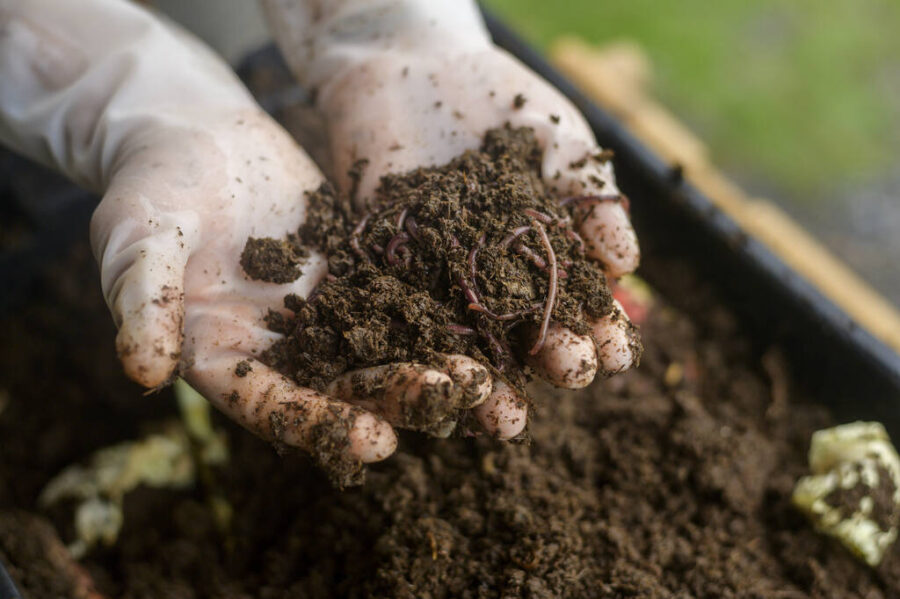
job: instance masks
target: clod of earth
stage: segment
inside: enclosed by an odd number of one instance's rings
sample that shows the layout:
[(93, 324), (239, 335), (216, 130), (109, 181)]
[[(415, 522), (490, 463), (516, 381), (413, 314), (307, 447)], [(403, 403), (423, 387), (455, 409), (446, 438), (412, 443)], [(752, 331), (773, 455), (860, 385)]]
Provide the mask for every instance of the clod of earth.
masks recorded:
[(531, 129), (506, 127), (488, 131), (479, 150), (466, 152), (445, 165), (384, 176), (373, 200), (362, 215), (352, 212), (350, 198), (339, 197), (328, 183), (308, 196), (308, 217), (297, 237), (326, 254), (330, 272), (308, 298), (287, 297), (284, 304), (294, 315), (286, 319), (281, 312), (270, 311), (268, 326), (286, 336), (267, 351), (263, 359), (302, 385), (321, 390), (338, 375), (353, 369), (396, 362), (414, 362), (440, 366), (440, 354), (466, 354), (486, 365), (495, 377), (522, 391), (527, 379), (521, 359), (542, 349), (552, 321), (583, 335), (590, 334), (589, 322), (610, 314), (615, 306), (602, 268), (584, 256), (584, 242), (577, 232), (579, 221), (596, 202), (625, 201), (620, 196), (555, 198), (541, 179), (541, 151)]
[(302, 273), (300, 267), (307, 257), (306, 251), (293, 236), (286, 240), (276, 240), (269, 238), (249, 238), (241, 255), (240, 263), (245, 272), (254, 279), (279, 284), (287, 283), (297, 279)]

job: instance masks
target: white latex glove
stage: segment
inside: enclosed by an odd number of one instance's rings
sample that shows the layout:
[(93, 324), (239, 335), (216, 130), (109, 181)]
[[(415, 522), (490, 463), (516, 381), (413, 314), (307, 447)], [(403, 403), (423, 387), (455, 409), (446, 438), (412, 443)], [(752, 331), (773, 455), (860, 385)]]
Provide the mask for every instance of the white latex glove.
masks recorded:
[[(389, 172), (402, 172), (421, 166), (442, 164), (468, 149), (478, 148), (486, 130), (506, 124), (533, 127), (544, 150), (543, 174), (559, 196), (619, 196), (610, 164), (590, 159), (601, 150), (583, 117), (560, 93), (490, 41), (474, 0), (262, 0), (271, 26), (290, 66), (303, 85), (316, 91), (316, 104), (326, 118), (336, 181), (346, 190), (350, 183), (346, 174), (357, 159), (369, 159), (358, 190), (361, 199), (371, 196), (381, 176)], [(635, 358), (632, 328), (620, 306), (616, 313), (594, 324), (593, 340), (556, 326), (540, 353), (527, 359), (540, 376), (559, 386), (575, 388), (589, 384), (600, 366), (607, 374), (628, 369)], [(636, 269), (640, 252), (623, 201), (608, 201), (587, 207), (580, 233), (586, 242), (588, 256), (602, 262), (610, 276), (616, 277)], [(506, 438), (519, 432), (525, 423), (524, 404), (503, 386), (476, 410), (482, 421)]]
[[(286, 293), (307, 296), (327, 270), (323, 257), (314, 254), (303, 266), (303, 277), (285, 286), (248, 280), (238, 261), (247, 237), (281, 237), (297, 228), (305, 216), (304, 192), (319, 187), (324, 177), (288, 135), (259, 108), (228, 67), (197, 41), (134, 4), (119, 0), (0, 0), (0, 141), (60, 171), (81, 184), (104, 194), (91, 223), (92, 245), (101, 267), (103, 291), (118, 327), (117, 348), (128, 376), (149, 388), (164, 384), (179, 372), (228, 416), (265, 438), (321, 453), (320, 458), (372, 462), (388, 456), (396, 446), (396, 436), (387, 420), (344, 400), (377, 407), (392, 419), (431, 385), (453, 385), (484, 369), (467, 358), (453, 358), (444, 372), (407, 366), (365, 373), (384, 382), (381, 398), (353, 397), (336, 382), (333, 397), (298, 387), (254, 358), (277, 338), (261, 320), (269, 308), (280, 306)], [(239, 377), (236, 366), (247, 359), (251, 372)], [(489, 389), (481, 389), (468, 402), (483, 401)], [(403, 386), (393, 382), (397, 372), (406, 372)]]

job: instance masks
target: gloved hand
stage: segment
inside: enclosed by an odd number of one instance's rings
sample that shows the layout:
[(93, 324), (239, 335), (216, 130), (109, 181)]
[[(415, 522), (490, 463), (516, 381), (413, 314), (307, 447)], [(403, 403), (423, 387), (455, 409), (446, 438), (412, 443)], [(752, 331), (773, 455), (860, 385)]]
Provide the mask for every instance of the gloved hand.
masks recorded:
[[(262, 437), (307, 449), (326, 461), (377, 461), (392, 453), (397, 441), (389, 421), (402, 403), (412, 403), (431, 385), (454, 385), (484, 369), (469, 358), (454, 357), (443, 372), (406, 365), (364, 373), (382, 382), (380, 398), (354, 396), (352, 387), (335, 382), (330, 396), (298, 387), (254, 358), (277, 338), (262, 322), (268, 308), (280, 306), (286, 293), (307, 296), (327, 270), (323, 257), (313, 254), (303, 266), (303, 276), (288, 285), (249, 281), (238, 262), (247, 237), (281, 237), (296, 230), (305, 215), (305, 192), (319, 187), (324, 176), (285, 132), (259, 109), (228, 67), (199, 42), (133, 4), (119, 0), (0, 0), (0, 140), (104, 195), (91, 223), (92, 245), (101, 267), (103, 291), (119, 330), (116, 343), (125, 371), (148, 388), (166, 383), (178, 372), (226, 414)], [(346, 402), (378, 407), (384, 417)], [(489, 387), (479, 389), (475, 402), (486, 398)]]
[[(358, 188), (360, 200), (371, 196), (382, 174), (444, 163), (466, 150), (478, 147), (486, 130), (506, 124), (532, 127), (544, 150), (543, 175), (560, 198), (571, 196), (604, 196), (610, 201), (586, 204), (580, 232), (586, 243), (588, 256), (602, 262), (611, 278), (633, 271), (639, 262), (638, 245), (609, 163), (591, 159), (601, 151), (583, 117), (561, 94), (491, 42), (472, 0), (262, 0), (271, 27), (292, 69), (304, 86), (315, 91), (316, 105), (326, 119), (335, 179), (346, 190), (351, 184), (346, 174), (357, 159), (369, 159)], [(575, 388), (590, 384), (598, 367), (608, 374), (628, 369), (637, 357), (633, 329), (620, 305), (614, 314), (593, 324), (593, 340), (556, 326), (542, 351), (526, 359), (544, 379), (559, 386)], [(525, 424), (525, 405), (504, 385), (476, 410), (483, 421), (496, 422), (499, 436), (508, 438), (518, 433)]]

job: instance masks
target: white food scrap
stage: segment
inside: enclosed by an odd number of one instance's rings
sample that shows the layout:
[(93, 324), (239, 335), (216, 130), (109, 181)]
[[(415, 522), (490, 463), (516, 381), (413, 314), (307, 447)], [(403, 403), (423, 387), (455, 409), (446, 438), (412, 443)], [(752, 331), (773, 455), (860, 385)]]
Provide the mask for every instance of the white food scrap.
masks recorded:
[(98, 543), (109, 545), (115, 543), (123, 523), (122, 504), (127, 493), (142, 485), (151, 487), (181, 489), (192, 485), (197, 477), (197, 468), (224, 463), (228, 456), (224, 434), (212, 428), (209, 403), (186, 384), (182, 383), (175, 388), (184, 421), (167, 423), (160, 432), (148, 435), (143, 438), (100, 449), (91, 456), (86, 465), (71, 465), (49, 481), (38, 499), (43, 506), (50, 506), (65, 500), (74, 500), (76, 506), (74, 516), (77, 538), (69, 547), (70, 552), (77, 560)]
[(861, 560), (874, 567), (880, 563), (886, 551), (897, 538), (900, 521), (900, 459), (883, 426), (876, 422), (856, 422), (814, 432), (809, 452), (809, 464), (812, 474), (800, 479), (795, 486), (792, 498), (793, 504), (812, 521), (817, 530), (836, 539)]

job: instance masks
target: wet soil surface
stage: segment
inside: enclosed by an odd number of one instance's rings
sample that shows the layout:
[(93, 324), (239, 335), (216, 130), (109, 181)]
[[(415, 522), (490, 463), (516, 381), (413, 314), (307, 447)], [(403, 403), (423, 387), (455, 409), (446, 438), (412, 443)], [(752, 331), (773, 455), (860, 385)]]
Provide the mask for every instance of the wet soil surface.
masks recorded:
[(185, 598), (200, 597), (486, 597), (781, 597), (877, 598), (900, 596), (900, 551), (894, 548), (876, 572), (812, 531), (788, 503), (792, 482), (804, 472), (810, 433), (832, 422), (825, 410), (806, 401), (775, 350), (757, 352), (742, 335), (740, 327), (685, 266), (648, 261), (652, 279), (680, 299), (678, 309), (658, 301), (642, 328), (645, 355), (641, 367), (576, 393), (531, 386), (536, 411), (530, 445), (503, 444), (486, 438), (438, 440), (407, 432), (395, 457), (372, 468), (365, 486), (340, 492), (305, 457), (277, 455), (269, 445), (221, 419), (232, 448), (231, 466), (216, 473), (217, 489), (236, 510), (230, 530), (221, 532), (207, 506), (204, 488), (184, 491), (140, 490), (127, 497), (125, 526), (117, 547), (96, 549), (77, 566), (61, 549), (72, 524), (37, 509), (36, 494), (52, 475), (98, 448), (136, 435), (147, 422), (176, 414), (168, 393), (145, 397), (119, 374), (113, 350), (114, 335), (87, 248), (81, 246), (56, 268), (27, 308), (0, 320), (0, 556), (28, 598), (85, 597)]

